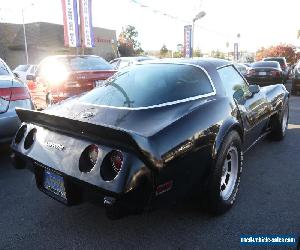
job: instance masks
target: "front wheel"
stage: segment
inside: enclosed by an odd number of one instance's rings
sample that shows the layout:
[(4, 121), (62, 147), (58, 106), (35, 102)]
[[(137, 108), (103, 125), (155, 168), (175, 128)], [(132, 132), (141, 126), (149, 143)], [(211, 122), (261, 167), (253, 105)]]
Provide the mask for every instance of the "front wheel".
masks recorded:
[(241, 140), (239, 134), (235, 131), (231, 131), (225, 138), (216, 159), (213, 164), (210, 178), (209, 182), (208, 199), (210, 211), (215, 214), (221, 214), (225, 212), (231, 208), (235, 201), (239, 186), (242, 169), (242, 145)]

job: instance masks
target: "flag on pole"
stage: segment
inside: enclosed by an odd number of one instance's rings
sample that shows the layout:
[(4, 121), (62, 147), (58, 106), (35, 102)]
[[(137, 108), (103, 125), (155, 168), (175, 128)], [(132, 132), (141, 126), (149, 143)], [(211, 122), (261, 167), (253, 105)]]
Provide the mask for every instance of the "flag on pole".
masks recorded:
[(79, 33), (78, 18), (77, 0), (61, 0), (63, 13), (64, 29), (64, 45), (68, 47), (79, 47), (80, 45)]
[(184, 57), (190, 58), (191, 56), (192, 58), (192, 25), (187, 25), (185, 26), (184, 27)]
[(81, 35), (82, 43), (83, 47), (91, 48), (94, 47), (94, 39), (92, 21), (92, 15), (91, 0), (79, 0), (80, 10), (80, 17)]

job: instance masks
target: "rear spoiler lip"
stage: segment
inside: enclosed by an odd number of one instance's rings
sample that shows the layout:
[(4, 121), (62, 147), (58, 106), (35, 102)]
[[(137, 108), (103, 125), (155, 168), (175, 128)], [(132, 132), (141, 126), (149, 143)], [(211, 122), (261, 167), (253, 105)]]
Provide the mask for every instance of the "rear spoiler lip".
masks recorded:
[(22, 122), (29, 123), (44, 127), (50, 130), (59, 132), (91, 141), (97, 143), (101, 142), (106, 145), (115, 147), (116, 148), (123, 148), (131, 151), (135, 153), (146, 165), (152, 169), (159, 167), (161, 167), (161, 160), (154, 157), (152, 153), (142, 149), (141, 145), (138, 143), (139, 137), (141, 141), (148, 138), (130, 131), (128, 131), (113, 127), (105, 125), (100, 125), (92, 123), (81, 121), (74, 119), (68, 118), (61, 116), (57, 116), (38, 111), (19, 108), (16, 108), (16, 112), (19, 118)]

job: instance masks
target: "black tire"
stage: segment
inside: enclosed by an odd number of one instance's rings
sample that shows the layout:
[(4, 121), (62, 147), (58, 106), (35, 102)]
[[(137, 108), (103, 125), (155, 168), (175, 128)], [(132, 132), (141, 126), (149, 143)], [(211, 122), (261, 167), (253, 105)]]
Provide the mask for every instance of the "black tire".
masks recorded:
[(19, 156), (13, 153), (13, 154), (10, 155), (11, 159), (12, 164), (15, 169), (24, 169), (26, 166), (26, 161), (24, 160)]
[(278, 140), (276, 141), (282, 140), (285, 136), (288, 124), (289, 116), (289, 104), (288, 99), (284, 104), (282, 111), (278, 114), (277, 115), (272, 117), (270, 123), (271, 128), (271, 132), (269, 137), (273, 140)]
[[(213, 163), (210, 177), (208, 187), (208, 198), (209, 212), (215, 214), (221, 214), (225, 212), (231, 208), (235, 202), (239, 186), (242, 169), (242, 144), (241, 139), (238, 133), (233, 130), (228, 133), (224, 139), (216, 159)], [(222, 176), (224, 176), (224, 169), (225, 161), (228, 157), (229, 151), (234, 147), (237, 151), (237, 165), (236, 176), (231, 188), (233, 192), (229, 192), (228, 198), (225, 198), (222, 194), (222, 185), (221, 187)], [(227, 178), (230, 179), (231, 177)]]

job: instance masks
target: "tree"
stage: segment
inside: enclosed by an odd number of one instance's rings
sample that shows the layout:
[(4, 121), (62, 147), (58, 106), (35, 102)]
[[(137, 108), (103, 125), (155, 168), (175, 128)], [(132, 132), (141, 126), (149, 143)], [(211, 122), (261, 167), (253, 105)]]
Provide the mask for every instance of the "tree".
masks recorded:
[(274, 46), (268, 47), (270, 48), (265, 48), (263, 47), (256, 52), (256, 60), (261, 60), (266, 57), (285, 57), (287, 61), (287, 62), (292, 64), (296, 62), (297, 60), (297, 55), (295, 51), (295, 47), (294, 47), (290, 45), (280, 44), (281, 45)]
[(164, 44), (160, 50), (160, 56), (162, 57), (166, 57), (169, 51), (168, 50), (165, 44)]
[(194, 50), (193, 53), (193, 57), (201, 57), (204, 55), (200, 52), (202, 51), (198, 48)]
[(225, 59), (225, 54), (222, 52), (218, 50), (214, 51), (215, 50), (211, 51), (211, 57), (223, 59)]
[(135, 27), (131, 25), (128, 25), (124, 27), (123, 26), (122, 31), (119, 36), (118, 43), (118, 49), (121, 56), (133, 56), (142, 54), (144, 52), (139, 41), (137, 40), (138, 36), (138, 32)]

